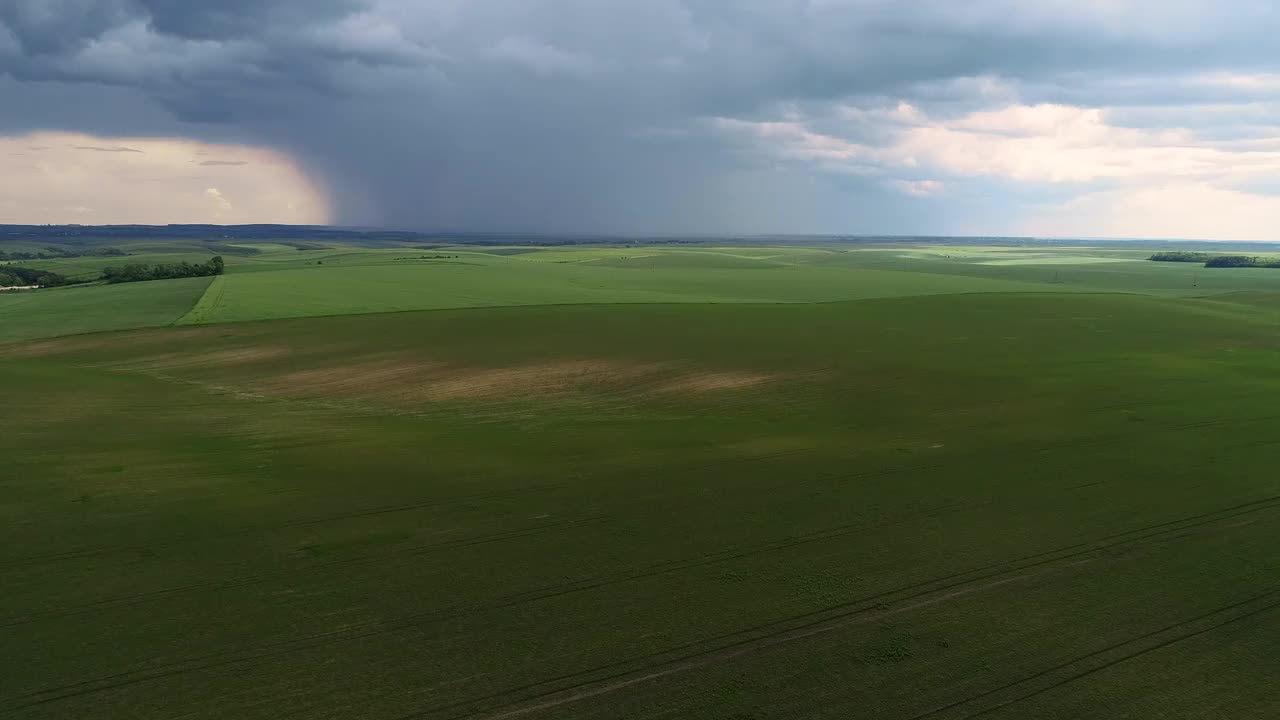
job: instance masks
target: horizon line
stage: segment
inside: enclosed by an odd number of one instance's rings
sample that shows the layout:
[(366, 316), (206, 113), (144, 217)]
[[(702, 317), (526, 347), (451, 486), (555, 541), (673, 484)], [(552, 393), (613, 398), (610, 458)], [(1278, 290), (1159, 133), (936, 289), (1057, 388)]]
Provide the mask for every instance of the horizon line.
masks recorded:
[(1188, 243), (1253, 243), (1278, 244), (1280, 239), (1225, 239), (1182, 237), (1051, 236), (982, 234), (809, 233), (766, 232), (756, 233), (719, 233), (699, 232), (677, 233), (636, 233), (534, 230), (496, 230), (410, 229), (394, 226), (272, 223), (213, 224), (209, 223), (169, 223), (159, 224), (137, 223), (105, 224), (49, 223), (0, 223), (0, 233), (9, 230), (8, 234), (17, 234), (13, 229), (41, 228), (52, 229), (64, 228), (80, 230), (137, 228), (155, 230), (170, 228), (205, 228), (240, 229), (261, 227), (333, 231), (357, 233), (397, 233), (426, 236), (528, 237), (635, 240), (642, 239), (736, 239), (807, 238), (821, 239), (900, 240), (958, 239), (1048, 242), (1080, 241), (1085, 242), (1165, 242)]

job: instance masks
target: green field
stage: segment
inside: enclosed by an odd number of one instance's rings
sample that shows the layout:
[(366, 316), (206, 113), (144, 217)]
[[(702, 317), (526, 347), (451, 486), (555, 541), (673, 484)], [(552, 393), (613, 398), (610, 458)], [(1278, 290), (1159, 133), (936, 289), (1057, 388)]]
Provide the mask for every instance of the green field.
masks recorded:
[[(200, 246), (116, 243), (133, 254), (127, 258), (72, 258), (27, 263), (74, 277), (89, 277), (103, 266), (131, 262), (204, 262), (212, 251), (253, 253), (226, 255), (228, 273), (175, 317), (143, 322), (114, 320), (115, 311), (102, 321), (63, 312), (7, 336), (14, 339), (173, 323), (185, 325), (315, 316), (474, 307), (563, 304), (741, 303), (807, 303), (921, 295), (996, 292), (1134, 292), (1168, 297), (1207, 296), (1246, 291), (1280, 291), (1280, 272), (1267, 269), (1205, 269), (1196, 264), (1148, 262), (1146, 249), (952, 246), (852, 247), (835, 244), (811, 247), (618, 246), (369, 248), (310, 244), (303, 250), (272, 242)], [(104, 309), (133, 306), (133, 299), (115, 299), (116, 288), (88, 287), (76, 289), (88, 303)], [(144, 313), (165, 304), (138, 296)], [(14, 301), (0, 298), (0, 315)]]
[(0, 293), (0, 343), (41, 337), (144, 327), (170, 325), (188, 313), (202, 297), (210, 283), (210, 277), (157, 282), (102, 286), (72, 287), (33, 291)]
[(345, 264), (329, 260), (323, 267), (227, 274), (217, 302), (203, 302), (193, 317), (200, 322), (222, 322), (323, 315), (490, 306), (601, 303), (745, 303), (822, 302), (862, 298), (921, 294), (1034, 290), (1040, 286), (1025, 282), (920, 273), (906, 274), (876, 269), (825, 267), (780, 267), (748, 271), (723, 267), (681, 266), (653, 271), (592, 264), (588, 266), (557, 264), (502, 258), (483, 258), (474, 260), (368, 263), (362, 259)]
[(1280, 270), (1199, 269), (1111, 249), (848, 247), (298, 249), (259, 245), (216, 278), (0, 294), (0, 491), (1, 718), (703, 719), (828, 718), (1270, 718), (1280, 713), (1280, 575), (1273, 546), (1280, 533), (1280, 409)]

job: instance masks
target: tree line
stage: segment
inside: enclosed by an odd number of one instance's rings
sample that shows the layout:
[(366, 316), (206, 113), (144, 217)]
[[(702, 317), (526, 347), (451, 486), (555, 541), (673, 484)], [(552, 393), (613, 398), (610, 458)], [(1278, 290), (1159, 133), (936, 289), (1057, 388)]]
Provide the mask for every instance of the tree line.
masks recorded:
[(0, 271), (0, 287), (25, 287), (29, 286), (42, 287), (55, 287), (76, 283), (55, 272), (34, 269), (16, 266), (1, 266)]
[(1153, 254), (1148, 260), (1167, 262), (1189, 262), (1202, 263), (1205, 268), (1238, 268), (1242, 267), (1269, 268), (1280, 268), (1280, 260), (1255, 256), (1233, 255), (1214, 255), (1203, 252), (1169, 251)]
[(71, 250), (50, 246), (36, 252), (18, 251), (7, 252), (0, 250), (0, 261), (11, 261), (45, 259), (62, 259), (82, 257), (113, 257), (129, 255), (125, 251), (114, 247), (88, 248), (81, 250)]
[(1200, 252), (1174, 251), (1158, 252), (1150, 256), (1149, 260), (1153, 261), (1170, 262), (1192, 262), (1203, 263), (1209, 261), (1212, 256), (1208, 253)]
[(1231, 256), (1219, 256), (1211, 258), (1205, 263), (1205, 267), (1214, 268), (1247, 267), (1280, 268), (1280, 261), (1269, 258), (1262, 258), (1255, 256), (1247, 256), (1233, 255)]
[(130, 264), (119, 267), (105, 267), (100, 278), (110, 284), (182, 278), (214, 276), (224, 274), (224, 262), (222, 256), (216, 256), (204, 263), (194, 263), (186, 262), (150, 265), (144, 264)]
[(220, 275), (224, 273), (224, 262), (222, 256), (216, 256), (204, 263), (192, 263), (184, 261), (179, 263), (147, 265), (143, 264), (131, 264), (119, 267), (105, 267), (99, 278), (83, 279), (68, 278), (56, 272), (13, 265), (0, 266), (0, 287), (36, 287), (45, 288), (104, 281), (109, 284)]

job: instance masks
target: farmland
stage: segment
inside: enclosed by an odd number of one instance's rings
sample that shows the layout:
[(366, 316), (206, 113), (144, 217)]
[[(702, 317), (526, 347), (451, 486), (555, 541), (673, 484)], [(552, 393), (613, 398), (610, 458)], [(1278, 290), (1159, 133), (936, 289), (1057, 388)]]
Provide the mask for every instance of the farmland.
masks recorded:
[(0, 294), (0, 489), (3, 655), (0, 718), (891, 718), (1269, 717), (1279, 709), (1280, 578), (1273, 549), (1278, 535), (1280, 272), (1144, 262), (1149, 251), (1108, 248), (841, 247), (306, 248), (261, 244), (228, 259), (225, 276)]
[[(205, 262), (213, 251), (224, 254), (228, 272), (222, 279), (188, 284), (205, 289), (197, 299), (160, 297), (179, 294), (176, 289), (138, 288), (127, 293), (139, 301), (119, 305), (138, 308), (147, 318), (118, 317), (116, 300), (100, 287), (81, 287), (47, 293), (53, 319), (22, 310), (22, 318), (40, 317), (40, 321), (14, 320), (8, 340), (173, 323), (184, 325), (318, 316), (477, 307), (578, 304), (814, 303), (892, 297), (995, 292), (1140, 293), (1164, 297), (1195, 297), (1247, 291), (1280, 292), (1280, 274), (1262, 269), (1207, 269), (1183, 263), (1152, 263), (1145, 249), (948, 246), (852, 247), (836, 244), (807, 247), (636, 246), (504, 247), (447, 246), (377, 248), (299, 243), (303, 249), (267, 242), (212, 243), (112, 242), (132, 254), (126, 258), (85, 257), (28, 262), (31, 266), (84, 280), (108, 266), (135, 263)], [(60, 311), (80, 301), (103, 309), (88, 315)], [(8, 307), (33, 302), (30, 298), (0, 297), (0, 318)], [(169, 309), (186, 305), (176, 316)]]
[(61, 335), (173, 324), (190, 311), (208, 287), (210, 278), (191, 278), (148, 284), (62, 288), (30, 292), (15, 292), (0, 294), (0, 343), (54, 335)]

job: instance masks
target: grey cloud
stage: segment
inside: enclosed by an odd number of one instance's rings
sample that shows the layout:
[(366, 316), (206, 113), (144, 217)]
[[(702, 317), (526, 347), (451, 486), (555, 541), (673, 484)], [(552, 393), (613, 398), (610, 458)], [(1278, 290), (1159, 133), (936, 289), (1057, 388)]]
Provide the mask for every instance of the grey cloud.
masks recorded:
[(242, 166), (250, 164), (245, 161), (231, 161), (207, 160), (199, 163), (200, 166)]
[(106, 147), (92, 146), (72, 146), (75, 150), (112, 153), (144, 153), (144, 151), (138, 149), (121, 146)]
[(16, 41), (20, 51), (30, 56), (39, 56), (72, 52), (109, 29), (123, 23), (136, 13), (131, 0), (5, 0), (0, 6), (0, 30), (6, 30)]
[(295, 0), (284, 2), (276, 0), (137, 0), (137, 5), (148, 17), (151, 25), (157, 32), (191, 39), (210, 40), (230, 39), (276, 31), (280, 29), (316, 24), (351, 14), (368, 6), (366, 0)]
[[(425, 227), (616, 230), (887, 230), (922, 222), (919, 202), (888, 191), (879, 178), (810, 178), (709, 130), (703, 120), (716, 116), (761, 120), (803, 116), (819, 130), (874, 144), (893, 131), (875, 114), (908, 99), (941, 118), (1011, 101), (1125, 105), (1198, 102), (1242, 92), (1178, 84), (1183, 75), (1213, 71), (1259, 72), (1277, 66), (1272, 46), (1280, 21), (1270, 4), (1248, 0), (1228, 8), (1207, 1), (1097, 3), (921, 0), (891, 3), (874, 0), (292, 0), (0, 0), (0, 23), (17, 41), (18, 55), (0, 53), (0, 93), (37, 99), (0, 112), (0, 129), (47, 127), (119, 134), (166, 133), (268, 145), (289, 153), (333, 191), (341, 221)], [(102, 113), (75, 113), (76, 102), (88, 93)]]

